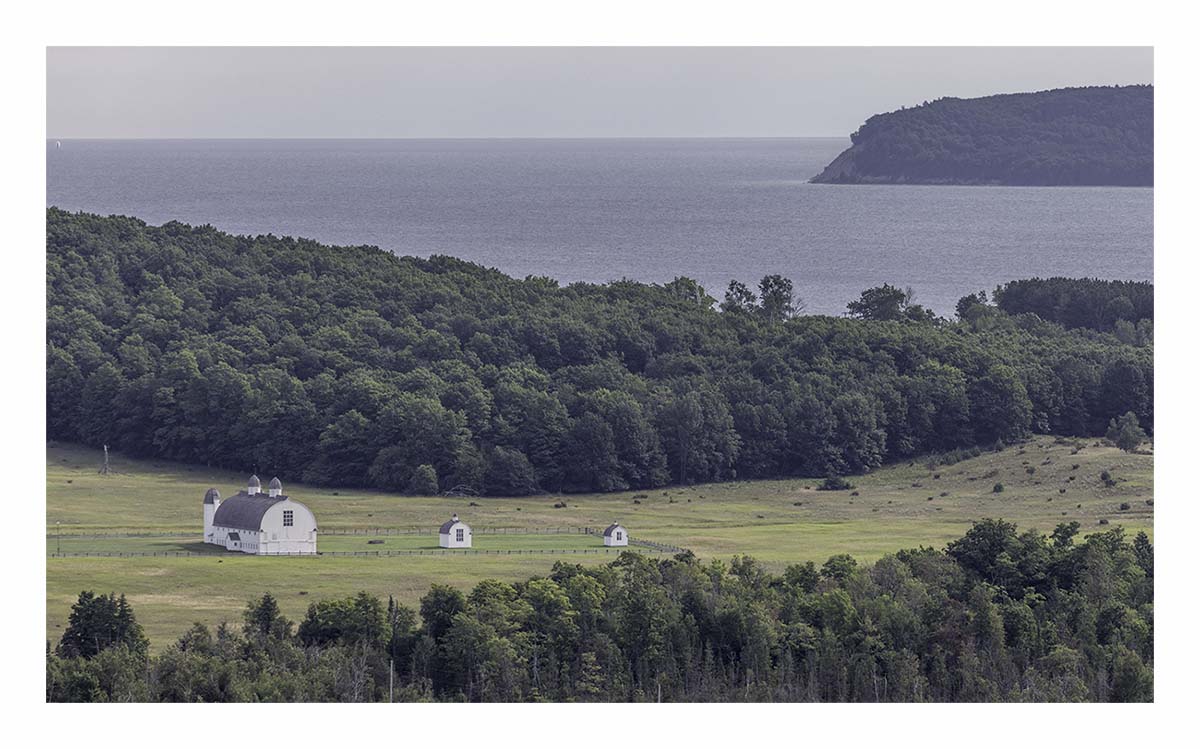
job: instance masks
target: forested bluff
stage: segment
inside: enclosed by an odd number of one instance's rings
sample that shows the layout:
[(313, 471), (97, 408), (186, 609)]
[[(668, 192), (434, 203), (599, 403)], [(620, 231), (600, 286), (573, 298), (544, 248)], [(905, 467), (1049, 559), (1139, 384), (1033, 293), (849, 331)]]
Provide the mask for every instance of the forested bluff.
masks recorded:
[(767, 276), (756, 289), (733, 281), (720, 304), (686, 276), (661, 286), (630, 281), (564, 286), (537, 276), (519, 280), (451, 257), (405, 258), (371, 247), (329, 247), (310, 241), (271, 236), (243, 237), (174, 222), (155, 228), (133, 218), (73, 214), (52, 208), (47, 211), (47, 436), (147, 456), (292, 477), (316, 484), (421, 492), (454, 490), (500, 495), (612, 490), (761, 477), (828, 476), (868, 471), (888, 461), (1017, 439), (1034, 432), (1084, 436), (1103, 435), (1111, 420), (1131, 411), (1146, 431), (1153, 433), (1153, 292), (1151, 284), (1065, 279), (1026, 280), (962, 297), (954, 320), (938, 318), (900, 290), (887, 285), (865, 291), (842, 318), (803, 315), (788, 278)]
[(902, 550), (864, 568), (848, 555), (835, 555), (822, 565), (796, 564), (775, 575), (748, 557), (701, 562), (688, 552), (660, 561), (626, 551), (614, 562), (593, 568), (557, 561), (549, 575), (514, 584), (484, 579), (468, 593), (436, 584), (420, 600), (419, 612), (366, 593), (312, 603), (299, 626), (285, 619), (270, 593), (248, 603), (241, 624), (195, 625), (158, 654), (150, 655), (133, 608), (123, 596), (81, 593), (59, 642), (47, 644), (46, 698), (50, 702), (109, 701), (727, 701), (916, 702), (939, 701), (1153, 701), (1153, 547), (1143, 532), (1130, 542), (1119, 527), (1078, 539), (1079, 523), (1061, 523), (1049, 537), (997, 520), (982, 520), (940, 551), (929, 548)]
[(1069, 88), (966, 99), (948, 97), (872, 117), (851, 136), (852, 144), (811, 181), (819, 183), (844, 183), (1152, 186), (1153, 182), (1153, 87), (1149, 85)]

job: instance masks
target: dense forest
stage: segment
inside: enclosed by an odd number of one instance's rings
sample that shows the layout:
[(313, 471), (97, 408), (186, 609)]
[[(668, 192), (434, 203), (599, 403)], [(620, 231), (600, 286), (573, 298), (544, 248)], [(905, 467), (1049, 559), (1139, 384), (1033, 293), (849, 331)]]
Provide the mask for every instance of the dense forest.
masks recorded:
[(1152, 331), (1154, 312), (1153, 286), (1150, 282), (1110, 281), (1095, 279), (1070, 279), (1058, 277), (1046, 279), (1032, 279), (1009, 282), (1000, 287), (994, 294), (994, 302), (1003, 311), (1011, 315), (1031, 313), (1045, 320), (1058, 323), (1067, 328), (1086, 328), (1114, 332), (1121, 340), (1134, 341)]
[(812, 180), (823, 183), (871, 183), (1148, 186), (1153, 184), (1153, 87), (1148, 85), (1071, 88), (968, 99), (944, 98), (872, 117), (851, 136), (852, 145)]
[(419, 612), (366, 594), (314, 603), (298, 626), (284, 618), (269, 593), (247, 605), (241, 626), (223, 624), (214, 631), (198, 623), (153, 658), (125, 597), (82, 593), (59, 643), (47, 656), (47, 701), (380, 701), (393, 700), (506, 701), (1149, 701), (1153, 699), (1153, 547), (1143, 533), (1130, 542), (1119, 527), (1078, 540), (1078, 523), (1061, 523), (1049, 537), (986, 519), (941, 551), (925, 548), (901, 551), (864, 568), (848, 555), (834, 556), (819, 567), (810, 562), (773, 574), (748, 557), (702, 563), (688, 553), (660, 562), (627, 551), (608, 565), (587, 568), (558, 561), (549, 576), (514, 584), (485, 579), (467, 594), (435, 584), (421, 600)]
[[(561, 286), (545, 278), (516, 279), (457, 259), (400, 257), (372, 247), (332, 248), (310, 241), (271, 236), (245, 237), (174, 223), (155, 228), (135, 219), (47, 210), (47, 404), (49, 437), (127, 452), (300, 479), (317, 484), (516, 495), (545, 491), (604, 491), (736, 478), (837, 475), (871, 470), (886, 461), (1021, 438), (1031, 432), (1103, 436), (1111, 420), (1131, 411), (1144, 430), (1153, 433), (1153, 322), (1142, 316), (1152, 290), (1145, 284), (1123, 305), (1107, 300), (1094, 326), (1065, 329), (1076, 324), (1056, 304), (1035, 304), (1026, 284), (1010, 284), (997, 294), (998, 307), (982, 293), (963, 296), (956, 321), (937, 317), (888, 284), (864, 291), (841, 318), (802, 315), (790, 280), (770, 275), (755, 288), (733, 281), (720, 303), (685, 276), (660, 286), (627, 281)], [(1097, 282), (1057, 280), (1055, 298), (1091, 298)]]

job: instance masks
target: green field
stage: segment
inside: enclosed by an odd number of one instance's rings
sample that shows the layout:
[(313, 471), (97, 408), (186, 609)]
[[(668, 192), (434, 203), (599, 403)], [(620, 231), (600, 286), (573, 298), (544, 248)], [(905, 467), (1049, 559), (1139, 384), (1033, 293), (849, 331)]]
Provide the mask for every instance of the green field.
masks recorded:
[[(480, 549), (594, 549), (600, 539), (576, 534), (485, 534), (485, 528), (602, 527), (617, 519), (636, 537), (689, 548), (702, 558), (750, 554), (776, 570), (796, 561), (823, 561), (835, 553), (850, 553), (864, 562), (917, 544), (940, 547), (982, 517), (997, 517), (1048, 532), (1060, 521), (1077, 520), (1085, 533), (1118, 525), (1153, 534), (1153, 456), (1131, 455), (1091, 441), (1074, 442), (1039, 436), (1024, 444), (948, 466), (929, 468), (922, 461), (892, 466), (852, 479), (858, 493), (815, 491), (819, 479), (742, 482), (613, 494), (493, 498), (403, 497), (368, 491), (318, 489), (284, 481), (286, 493), (314, 510), (321, 529), (382, 528), (433, 530), (455, 511), (476, 529), (475, 546)], [(414, 605), (434, 581), (466, 588), (487, 577), (513, 581), (547, 573), (557, 559), (595, 565), (615, 558), (613, 554), (544, 554), (462, 554), (379, 557), (258, 558), (234, 553), (209, 557), (47, 558), (47, 637), (56, 641), (79, 590), (126, 592), (155, 647), (159, 648), (194, 622), (236, 621), (247, 599), (268, 590), (277, 595), (287, 616), (299, 618), (311, 600), (365, 590)], [(248, 474), (113, 456), (110, 476), (97, 474), (102, 456), (95, 450), (52, 444), (47, 449), (47, 546), (53, 554), (61, 531), (63, 551), (199, 550), (203, 493), (211, 485), (229, 497), (243, 484)], [(366, 545), (368, 537), (325, 534), (318, 536), (321, 551), (433, 548), (434, 535), (382, 535), (383, 545)], [(72, 533), (169, 532), (178, 536), (129, 538), (73, 538)], [(1106, 488), (1099, 475), (1107, 469), (1117, 484)]]

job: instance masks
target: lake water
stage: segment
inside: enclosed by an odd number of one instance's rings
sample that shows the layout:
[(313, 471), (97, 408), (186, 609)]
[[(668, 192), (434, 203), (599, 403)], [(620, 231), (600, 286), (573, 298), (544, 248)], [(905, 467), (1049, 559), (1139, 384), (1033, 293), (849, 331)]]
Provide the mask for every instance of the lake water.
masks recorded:
[(134, 215), (154, 225), (171, 220), (212, 225), (231, 233), (293, 235), (335, 244), (371, 244), (405, 255), (449, 254), (517, 275), (545, 275), (564, 281), (601, 282), (623, 278), (662, 283), (682, 274), (697, 279), (719, 300), (731, 278), (753, 284), (765, 274), (779, 273), (792, 278), (810, 313), (839, 314), (863, 289), (885, 282), (915, 290), (917, 300), (946, 315), (960, 296), (1016, 278), (1059, 275), (1139, 280), (1152, 279), (1153, 188), (866, 186), (809, 185), (806, 181), (849, 144), (845, 139), (493, 140), (67, 141), (47, 144), (48, 205), (99, 213)]

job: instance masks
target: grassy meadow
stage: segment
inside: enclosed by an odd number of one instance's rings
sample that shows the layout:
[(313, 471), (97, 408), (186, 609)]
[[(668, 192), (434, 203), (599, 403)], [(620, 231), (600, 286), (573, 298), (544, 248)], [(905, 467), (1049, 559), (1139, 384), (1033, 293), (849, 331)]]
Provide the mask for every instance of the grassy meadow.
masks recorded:
[[(939, 547), (959, 535), (975, 520), (991, 516), (1048, 532), (1059, 522), (1077, 520), (1085, 533), (1121, 525), (1131, 534), (1141, 529), (1153, 535), (1153, 456), (1127, 453), (1094, 442), (1043, 437), (951, 465), (928, 467), (924, 461), (889, 466), (864, 476), (850, 477), (854, 491), (816, 491), (819, 478), (727, 483), (607, 494), (494, 498), (403, 497), (378, 492), (307, 487), (282, 477), (286, 494), (312, 508), (322, 530), (380, 528), (434, 530), (455, 511), (475, 528), (603, 527), (616, 519), (635, 537), (689, 548), (703, 559), (748, 553), (777, 571), (790, 563), (848, 553), (865, 562), (902, 548), (924, 545)], [(595, 565), (616, 558), (611, 554), (450, 554), (374, 557), (259, 558), (235, 553), (199, 557), (47, 558), (47, 637), (56, 642), (80, 590), (126, 593), (155, 648), (163, 647), (193, 622), (237, 621), (248, 598), (271, 590), (289, 617), (299, 619), (310, 601), (365, 590), (414, 606), (434, 581), (468, 588), (485, 577), (513, 581), (547, 573), (556, 560)], [(249, 474), (112, 455), (110, 475), (100, 475), (101, 452), (52, 442), (47, 448), (47, 547), (51, 554), (61, 542), (63, 551), (202, 551), (202, 497), (209, 486), (230, 497), (242, 486)], [(512, 550), (597, 548), (599, 538), (575, 534), (475, 533), (475, 549)], [(363, 551), (436, 548), (436, 535), (326, 535), (317, 538), (320, 551)], [(100, 533), (165, 532), (166, 536), (104, 538)], [(1107, 487), (1099, 476), (1107, 470), (1116, 484)]]

